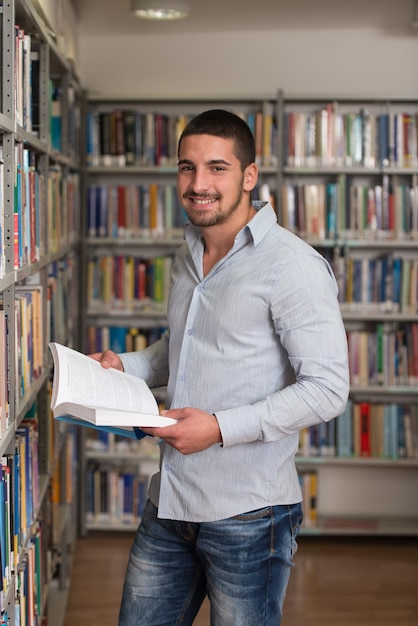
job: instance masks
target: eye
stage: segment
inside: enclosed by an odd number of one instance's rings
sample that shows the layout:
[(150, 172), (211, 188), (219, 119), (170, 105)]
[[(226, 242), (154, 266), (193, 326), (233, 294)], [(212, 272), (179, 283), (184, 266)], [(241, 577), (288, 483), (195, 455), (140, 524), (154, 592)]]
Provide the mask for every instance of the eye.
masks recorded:
[(179, 171), (182, 172), (188, 172), (193, 171), (194, 167), (191, 165), (183, 165), (179, 166)]

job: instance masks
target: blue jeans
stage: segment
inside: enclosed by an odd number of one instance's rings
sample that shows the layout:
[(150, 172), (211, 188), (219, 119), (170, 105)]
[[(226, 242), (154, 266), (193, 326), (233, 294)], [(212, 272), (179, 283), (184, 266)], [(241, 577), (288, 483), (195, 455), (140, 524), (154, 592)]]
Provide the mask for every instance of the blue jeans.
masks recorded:
[(192, 624), (207, 593), (211, 607), (211, 626), (277, 626), (281, 623), (283, 603), (292, 565), (292, 559), (297, 548), (296, 539), (302, 519), (301, 504), (272, 506), (216, 522), (192, 523), (158, 519), (156, 507), (148, 501), (131, 550), (125, 580), (118, 626), (187, 626)]

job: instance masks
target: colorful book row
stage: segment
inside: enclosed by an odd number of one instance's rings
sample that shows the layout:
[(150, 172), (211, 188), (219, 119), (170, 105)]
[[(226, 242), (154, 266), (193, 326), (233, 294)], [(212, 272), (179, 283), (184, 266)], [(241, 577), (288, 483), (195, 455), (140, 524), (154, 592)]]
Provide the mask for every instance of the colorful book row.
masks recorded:
[(165, 331), (165, 327), (159, 327), (143, 329), (134, 327), (114, 326), (97, 326), (91, 325), (87, 327), (87, 351), (89, 354), (110, 349), (117, 353), (136, 351), (142, 350), (153, 343), (160, 338)]
[(15, 118), (17, 123), (29, 132), (35, 132), (39, 131), (39, 51), (34, 48), (31, 35), (16, 25), (15, 28), (15, 72), (14, 76), (15, 104)]
[(81, 216), (80, 197), (80, 192), (79, 188), (80, 184), (79, 175), (75, 173), (68, 173), (64, 176), (62, 171), (59, 166), (49, 169), (47, 181), (47, 214), (48, 218), (47, 225), (48, 252), (57, 252), (66, 244), (72, 243), (78, 239), (80, 232)]
[[(18, 269), (32, 263), (39, 261), (48, 247), (48, 252), (57, 252), (62, 246), (75, 240), (79, 235), (80, 213), (79, 188), (79, 176), (75, 174), (69, 174), (64, 176), (59, 166), (49, 169), (46, 179), (38, 169), (37, 158), (35, 153), (17, 144), (16, 149), (15, 181), (14, 188), (14, 268)], [(0, 205), (4, 204), (4, 196), (0, 192)], [(42, 201), (46, 196), (46, 206)], [(4, 214), (3, 206), (0, 212)]]
[[(9, 415), (10, 395), (14, 393), (17, 405), (31, 388), (35, 380), (41, 375), (44, 365), (44, 347), (46, 342), (55, 341), (66, 343), (73, 339), (74, 329), (68, 314), (69, 303), (76, 300), (76, 267), (74, 257), (69, 256), (64, 260), (52, 263), (49, 267), (45, 298), (43, 286), (37, 284), (15, 285), (15, 301), (12, 319), (4, 310), (2, 298), (0, 293), (0, 439), (9, 428)], [(14, 325), (14, 345), (10, 345), (10, 324)], [(44, 314), (47, 320), (47, 336), (45, 342), (44, 333)], [(10, 359), (13, 354), (14, 372), (10, 371)], [(14, 386), (10, 387), (10, 380), (14, 380)]]
[(15, 375), (15, 400), (17, 404), (31, 388), (35, 379), (39, 377), (43, 369), (43, 355), (44, 338), (43, 327), (44, 293), (43, 287), (39, 285), (22, 286), (16, 285), (15, 290), (15, 307), (14, 311), (15, 335), (15, 353), (14, 360), (16, 368)]
[[(122, 167), (131, 165), (144, 166), (172, 166), (177, 164), (177, 144), (182, 131), (194, 114), (170, 114), (159, 112), (144, 112), (119, 108), (111, 110), (92, 110), (87, 113), (86, 124), (87, 139), (86, 144), (87, 162), (88, 166), (117, 166)], [(258, 164), (265, 166), (277, 166), (277, 126), (272, 103), (265, 102), (260, 110), (248, 113), (237, 112), (249, 125), (254, 135)]]
[(141, 475), (137, 469), (119, 468), (115, 469), (95, 464), (89, 463), (86, 473), (86, 518), (87, 524), (128, 525), (133, 525), (138, 523), (142, 515), (145, 505), (147, 496), (149, 477)]
[[(58, 451), (61, 447), (57, 437), (50, 433), (55, 440), (51, 448), (52, 459), (46, 462), (44, 458), (46, 450), (44, 415), (40, 421), (35, 404), (17, 428), (14, 443), (14, 451), (3, 455), (0, 467), (0, 610), (3, 615), (12, 605), (14, 613), (14, 624), (40, 624), (42, 617), (49, 583), (54, 575), (59, 575), (60, 546), (56, 545), (53, 532), (55, 510), (53, 503), (54, 486), (49, 487), (41, 502), (39, 476), (53, 463)], [(60, 502), (71, 502), (74, 496), (72, 489), (75, 482), (75, 454), (76, 440), (74, 432), (67, 429), (62, 435), (64, 443), (66, 473), (66, 492)], [(14, 582), (14, 602), (6, 598)], [(62, 489), (63, 479), (57, 475), (56, 480), (59, 484), (58, 490)], [(48, 423), (45, 430), (49, 430)]]
[(337, 182), (300, 184), (284, 184), (282, 190), (281, 225), (304, 238), (309, 238), (320, 241), (326, 239), (404, 240), (418, 240), (418, 188), (405, 185), (398, 185), (392, 189), (388, 175), (383, 176), (382, 184), (372, 186), (356, 184), (351, 178), (341, 173)]
[[(40, 624), (45, 606), (44, 596), (53, 577), (59, 575), (61, 555), (61, 546), (55, 542), (53, 528), (55, 515), (59, 513), (54, 507), (52, 501), (52, 492), (50, 488), (40, 503), (38, 477), (41, 469), (38, 454), (41, 443), (38, 437), (40, 431), (38, 421), (27, 417), (17, 431), (15, 453), (2, 456), (0, 490), (0, 557), (1, 575), (0, 609), (3, 617), (13, 606), (15, 624)], [(14, 582), (14, 602), (6, 601), (6, 596)], [(74, 481), (75, 455), (68, 460), (72, 468), (70, 475)], [(73, 498), (73, 493), (69, 493), (69, 498)]]
[(141, 184), (143, 185), (90, 185), (88, 189), (87, 232), (89, 237), (133, 238), (138, 237), (142, 238), (168, 236), (173, 233), (182, 236), (186, 215), (178, 200), (175, 185)]
[(15, 150), (16, 167), (14, 193), (14, 265), (15, 269), (37, 262), (45, 252), (45, 217), (42, 202), (44, 195), (44, 187), (45, 183), (44, 176), (38, 172), (35, 160), (35, 153), (23, 148), (23, 144), (17, 144)]
[(144, 259), (140, 257), (115, 255), (97, 256), (87, 263), (87, 291), (88, 309), (92, 312), (99, 310), (129, 311), (142, 309), (148, 306), (153, 306), (164, 312), (168, 294), (172, 256), (160, 256), (149, 259)]
[[(40, 127), (40, 94), (41, 68), (39, 42), (23, 29), (15, 25), (15, 73), (14, 77), (15, 101), (15, 117), (17, 124), (24, 128), (27, 132), (39, 135)], [(75, 90), (73, 85), (69, 85), (64, 93), (62, 85), (55, 85), (50, 79), (48, 96), (50, 117), (49, 140), (52, 148), (61, 152), (64, 145), (69, 152), (68, 156), (78, 159), (79, 155), (80, 112)], [(64, 96), (66, 100), (66, 107), (67, 123), (64, 125), (62, 120), (64, 108), (62, 104)], [(64, 126), (66, 129), (66, 137), (62, 136)]]
[[(418, 313), (418, 260), (413, 256), (375, 253), (371, 255), (369, 251), (362, 256), (358, 251), (355, 256), (345, 249), (339, 249), (333, 253), (327, 250), (321, 251), (331, 264), (339, 285), (339, 299), (343, 313), (355, 311), (362, 313), (397, 313), (414, 314)], [(88, 275), (87, 290), (90, 306), (104, 306), (118, 308), (131, 309), (150, 299), (157, 303), (166, 302), (172, 256), (156, 257), (150, 260), (127, 256), (98, 256), (88, 262)]]
[(408, 111), (392, 111), (376, 113), (367, 108), (361, 108), (355, 111), (342, 111), (338, 103), (333, 102), (309, 111), (288, 111), (285, 115), (285, 163), (292, 167), (316, 167), (331, 166), (342, 167), (361, 166), (368, 168), (393, 166), (408, 168), (416, 167), (418, 162), (417, 143), (417, 113)]
[(79, 455), (77, 441), (76, 425), (67, 425), (63, 427), (62, 431), (58, 431), (58, 436), (62, 442), (62, 454), (54, 456), (54, 470), (51, 481), (51, 500), (53, 505), (58, 506), (64, 504), (72, 505), (75, 495), (75, 488), (77, 480), (77, 466)]
[(415, 251), (410, 258), (398, 256), (391, 253), (372, 257), (368, 252), (362, 255), (357, 252), (355, 258), (350, 251), (334, 256), (331, 263), (339, 285), (339, 298), (342, 311), (401, 313), (407, 313), (414, 314), (418, 313), (418, 261)]
[(358, 403), (349, 400), (346, 409), (342, 415), (329, 422), (303, 429), (300, 433), (299, 451), (298, 456), (305, 457), (375, 458), (390, 459), (418, 458), (418, 405), (407, 405), (372, 403), (368, 402)]
[(14, 624), (28, 626), (38, 624), (42, 618), (43, 606), (43, 601), (46, 595), (46, 582), (43, 575), (44, 561), (44, 555), (42, 549), (42, 544), (43, 538), (39, 524), (37, 524), (37, 528), (26, 547), (19, 563), (19, 567), (15, 578), (16, 582), (16, 589), (14, 607)]
[(366, 387), (376, 385), (383, 387), (404, 386), (413, 388), (418, 385), (418, 323), (397, 324), (393, 323), (377, 323), (374, 331), (362, 330), (352, 330), (347, 332), (349, 358), (350, 380), (352, 386)]
[(39, 475), (38, 452), (38, 431), (36, 421), (24, 420), (16, 431), (14, 453), (4, 455), (1, 460), (0, 503), (0, 545), (2, 588), (5, 594), (10, 585), (18, 564), (20, 552), (31, 536), (31, 526), (35, 520), (35, 514), (39, 509)]
[[(181, 241), (183, 237), (183, 231), (184, 225), (188, 218), (178, 198), (175, 185), (157, 184), (150, 184), (112, 185), (92, 184), (88, 186), (87, 195), (87, 233), (89, 237), (95, 238), (131, 239), (135, 238), (148, 239), (175, 238)], [(253, 200), (269, 201), (275, 208), (276, 200), (267, 183), (263, 183), (255, 188), (252, 195)]]
[(73, 310), (73, 315), (68, 314), (69, 309), (73, 303), (77, 302), (79, 274), (78, 261), (77, 255), (72, 252), (64, 258), (50, 264), (48, 268), (47, 291), (46, 305), (47, 307), (47, 339), (46, 343), (53, 341), (66, 345), (74, 345), (76, 329), (74, 325), (75, 316)]

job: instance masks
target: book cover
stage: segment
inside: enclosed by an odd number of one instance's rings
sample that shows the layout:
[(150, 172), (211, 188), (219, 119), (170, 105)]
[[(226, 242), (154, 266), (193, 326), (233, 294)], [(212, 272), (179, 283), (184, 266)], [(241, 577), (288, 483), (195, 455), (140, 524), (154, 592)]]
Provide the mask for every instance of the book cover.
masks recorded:
[(353, 435), (352, 412), (352, 401), (350, 398), (343, 413), (336, 418), (336, 452), (338, 457), (351, 457), (353, 454)]
[(111, 121), (109, 112), (99, 112), (99, 134), (100, 156), (100, 164), (104, 166), (111, 166), (111, 142), (110, 133)]
[(368, 457), (371, 456), (371, 428), (370, 405), (367, 401), (360, 404), (360, 455)]
[(9, 427), (9, 353), (8, 328), (8, 318), (6, 313), (3, 308), (0, 308), (0, 370), (1, 374), (0, 379), (0, 433), (4, 433)]
[(112, 150), (112, 155), (114, 164), (120, 167), (124, 167), (126, 164), (126, 154), (124, 124), (124, 112), (120, 109), (116, 109), (111, 113), (114, 119), (115, 133), (115, 138), (114, 153)]
[(120, 184), (117, 188), (117, 213), (118, 235), (120, 237), (124, 237), (126, 234), (127, 219), (126, 206), (126, 187)]
[(135, 165), (136, 155), (136, 115), (135, 111), (125, 110), (123, 113), (123, 125), (124, 139), (125, 153), (126, 165)]
[(59, 152), (62, 150), (62, 117), (61, 94), (58, 88), (53, 89), (51, 97), (51, 107), (50, 128), (50, 132), (51, 144), (53, 149)]
[(385, 113), (377, 116), (378, 144), (377, 148), (378, 154), (378, 162), (380, 166), (388, 166), (390, 161), (389, 136), (389, 114)]
[(99, 166), (100, 156), (100, 119), (98, 110), (88, 111), (86, 115), (86, 163), (88, 167)]

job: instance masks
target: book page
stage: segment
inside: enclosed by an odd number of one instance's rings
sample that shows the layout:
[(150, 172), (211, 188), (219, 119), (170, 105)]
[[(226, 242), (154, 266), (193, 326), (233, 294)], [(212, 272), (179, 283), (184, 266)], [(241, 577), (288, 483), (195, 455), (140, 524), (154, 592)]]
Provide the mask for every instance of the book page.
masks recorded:
[(51, 404), (53, 410), (61, 404), (67, 402), (93, 407), (97, 407), (139, 413), (159, 414), (157, 402), (147, 384), (141, 379), (112, 368), (104, 369), (99, 362), (81, 353), (56, 343), (51, 343), (50, 348), (54, 358), (55, 376), (58, 376), (58, 384), (54, 384), (53, 393)]

